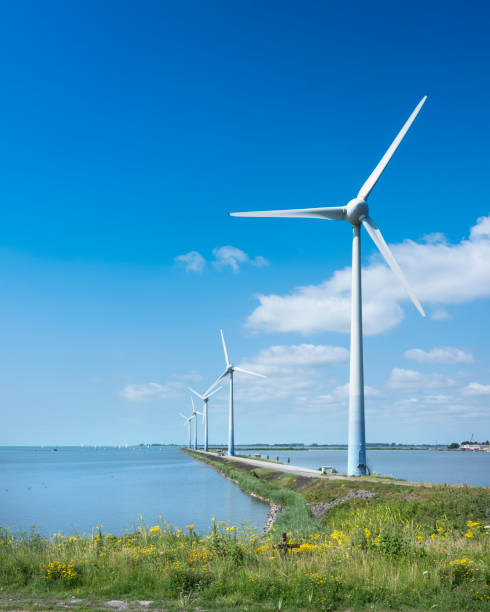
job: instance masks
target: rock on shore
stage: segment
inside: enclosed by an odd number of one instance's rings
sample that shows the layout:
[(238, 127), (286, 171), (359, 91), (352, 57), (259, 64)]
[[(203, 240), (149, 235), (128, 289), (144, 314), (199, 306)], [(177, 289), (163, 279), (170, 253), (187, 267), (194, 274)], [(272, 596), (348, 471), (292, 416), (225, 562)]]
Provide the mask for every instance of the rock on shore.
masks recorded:
[(310, 505), (310, 509), (312, 516), (316, 519), (322, 519), (325, 515), (328, 510), (337, 505), (341, 503), (355, 498), (368, 499), (374, 496), (373, 492), (360, 489), (360, 490), (352, 492), (341, 498), (338, 498), (333, 501), (329, 503), (316, 503)]
[(269, 509), (268, 516), (263, 530), (265, 533), (271, 530), (276, 520), (278, 515), (283, 511), (284, 508), (285, 507), (277, 504), (270, 504)]

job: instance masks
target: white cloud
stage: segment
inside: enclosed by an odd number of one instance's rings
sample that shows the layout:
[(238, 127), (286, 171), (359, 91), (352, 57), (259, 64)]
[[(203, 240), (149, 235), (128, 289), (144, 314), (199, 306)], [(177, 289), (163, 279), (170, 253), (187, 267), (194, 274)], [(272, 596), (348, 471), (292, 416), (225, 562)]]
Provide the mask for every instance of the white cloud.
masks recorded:
[(443, 321), (451, 319), (451, 315), (444, 309), (442, 308), (438, 308), (431, 314), (430, 318), (435, 321)]
[(485, 217), (481, 217), (477, 219), (477, 224), (473, 227), (471, 229), (470, 235), (470, 239), (476, 240), (490, 238), (490, 216)]
[[(262, 256), (251, 257), (241, 249), (230, 245), (213, 248), (214, 260), (210, 261), (213, 266), (218, 269), (229, 267), (237, 274), (242, 264), (246, 264), (258, 267), (263, 267), (269, 265), (269, 262)], [(203, 255), (195, 250), (188, 253), (176, 256), (174, 260), (177, 264), (183, 266), (186, 271), (193, 272), (202, 273), (208, 263)]]
[(281, 345), (272, 346), (259, 352), (257, 356), (252, 361), (248, 361), (243, 367), (250, 369), (256, 368), (259, 373), (265, 373), (293, 367), (313, 367), (348, 361), (349, 355), (349, 351), (342, 347), (307, 344), (285, 346)]
[(187, 373), (180, 375), (174, 375), (174, 378), (185, 381), (194, 382), (198, 382), (202, 380), (203, 380), (203, 376), (194, 370)]
[(480, 418), (488, 414), (488, 409), (472, 401), (468, 398), (469, 401), (461, 402), (461, 398), (454, 395), (444, 394), (435, 395), (429, 394), (421, 394), (416, 397), (407, 397), (396, 399), (390, 406), (390, 411), (405, 421), (410, 421), (427, 423), (429, 418), (433, 417), (437, 418), (441, 417), (446, 418), (449, 416), (456, 418), (468, 419), (469, 418)]
[(423, 374), (418, 371), (398, 368), (394, 368), (391, 373), (386, 383), (388, 388), (408, 392), (415, 392), (429, 389), (438, 388), (455, 385), (455, 380), (437, 373), (433, 374)]
[(258, 255), (260, 256), (257, 256), (251, 260), (251, 264), (257, 267), (264, 267), (270, 265), (270, 263), (267, 259), (262, 256)]
[(447, 240), (445, 236), (440, 232), (435, 232), (433, 233), (427, 234), (422, 237), (423, 242), (430, 243), (430, 244), (441, 243), (447, 243)]
[(252, 259), (250, 256), (239, 248), (228, 245), (226, 246), (218, 247), (213, 250), (213, 254), (216, 260), (211, 263), (217, 268), (230, 267), (235, 273), (238, 272), (241, 264), (250, 264), (257, 267), (265, 267), (269, 262), (264, 257), (258, 256)]
[[(446, 394), (428, 394), (424, 396), (423, 400), (426, 404), (435, 405), (445, 405), (449, 404), (454, 401), (453, 396)], [(417, 400), (420, 401), (420, 398)]]
[(184, 386), (182, 383), (176, 382), (170, 382), (166, 384), (162, 384), (151, 382), (140, 384), (128, 384), (120, 391), (120, 395), (127, 400), (133, 402), (138, 402), (153, 399), (171, 398), (176, 397), (180, 394)]
[[(443, 305), (463, 303), (490, 296), (490, 217), (480, 217), (470, 232), (470, 238), (461, 240), (458, 244), (450, 244), (439, 235), (431, 235), (428, 240), (417, 242), (409, 240), (391, 247), (410, 284), (421, 302), (439, 308)], [(350, 325), (351, 268), (336, 271), (328, 280), (320, 284), (294, 288), (288, 295), (258, 295), (259, 304), (246, 320), (246, 327), (257, 331), (309, 333), (319, 331), (333, 331), (348, 332)], [(402, 305), (409, 299), (397, 279), (378, 257), (374, 256), (369, 264), (363, 268), (363, 307), (364, 331), (368, 336), (388, 331), (400, 323), (404, 316)]]
[(246, 401), (255, 403), (280, 401), (282, 405), (292, 404), (306, 406), (310, 406), (318, 402), (325, 403), (325, 398), (334, 399), (329, 393), (336, 385), (335, 380), (332, 376), (332, 368), (337, 364), (348, 361), (349, 351), (342, 347), (307, 344), (299, 345), (276, 345), (260, 351), (254, 356), (241, 361), (239, 365), (246, 369), (266, 375), (266, 380), (237, 372), (237, 383), (236, 388), (237, 398)]
[[(350, 328), (350, 298), (351, 276), (350, 267), (343, 270), (335, 272), (332, 278), (317, 286), (298, 287), (288, 296), (270, 295), (258, 295), (260, 304), (248, 318), (245, 325), (249, 328), (262, 331), (286, 332), (297, 331), (305, 334), (318, 331), (339, 331), (348, 332)], [(363, 303), (364, 330), (368, 335), (380, 333), (397, 325), (403, 319), (403, 312), (400, 306), (392, 299), (382, 301), (368, 298), (370, 293), (366, 291)], [(377, 268), (386, 278), (391, 273), (378, 264)], [(377, 284), (386, 284), (386, 279)]]
[(186, 271), (202, 273), (206, 265), (206, 260), (199, 252), (195, 251), (190, 251), (189, 253), (181, 255), (175, 257), (175, 262), (184, 266)]
[(163, 383), (149, 382), (138, 384), (132, 383), (125, 386), (118, 394), (130, 402), (139, 402), (147, 400), (173, 398), (180, 397), (183, 392), (187, 390), (189, 384), (199, 382), (203, 380), (204, 376), (193, 370), (183, 374), (173, 374), (170, 381)]
[(485, 385), (475, 382), (471, 382), (466, 386), (462, 389), (461, 393), (464, 395), (473, 396), (490, 396), (490, 385)]
[[(348, 351), (344, 347), (307, 344), (271, 346), (242, 361), (239, 365), (247, 369), (267, 375), (266, 380), (237, 372), (235, 376), (235, 396), (238, 405), (260, 405), (259, 415), (269, 418), (273, 415), (301, 415), (305, 418), (320, 417), (343, 422), (347, 419), (349, 394), (349, 383), (342, 383), (348, 376)], [(385, 383), (378, 388), (365, 385), (366, 411), (369, 419), (398, 419), (408, 425), (426, 422), (429, 417), (437, 419), (449, 416), (464, 420), (484, 417), (488, 410), (476, 393), (490, 393), (490, 387), (473, 383), (467, 386), (473, 391), (462, 393), (458, 385), (461, 381), (461, 375), (457, 374), (452, 378), (439, 373), (426, 374), (415, 370), (394, 368)], [(219, 406), (224, 406), (228, 396), (226, 389), (217, 396)]]
[(421, 349), (412, 349), (405, 351), (404, 356), (407, 359), (413, 360), (420, 363), (441, 364), (472, 363), (474, 360), (472, 354), (457, 348), (449, 347), (437, 347), (428, 352)]

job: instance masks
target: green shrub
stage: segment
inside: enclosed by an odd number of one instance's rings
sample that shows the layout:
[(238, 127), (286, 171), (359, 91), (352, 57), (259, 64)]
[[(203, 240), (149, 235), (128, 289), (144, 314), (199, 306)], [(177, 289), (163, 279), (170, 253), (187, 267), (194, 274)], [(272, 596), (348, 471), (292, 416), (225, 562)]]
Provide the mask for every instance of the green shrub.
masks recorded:
[(207, 572), (194, 568), (185, 567), (179, 564), (174, 564), (167, 572), (167, 577), (170, 595), (177, 596), (183, 593), (186, 595), (196, 591), (200, 591), (212, 582), (212, 576)]

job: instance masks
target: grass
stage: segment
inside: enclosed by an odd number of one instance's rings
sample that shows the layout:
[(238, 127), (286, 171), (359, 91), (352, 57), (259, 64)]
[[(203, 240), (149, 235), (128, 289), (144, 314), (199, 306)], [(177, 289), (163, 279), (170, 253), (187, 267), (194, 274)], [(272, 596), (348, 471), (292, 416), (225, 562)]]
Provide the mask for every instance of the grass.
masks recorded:
[[(171, 610), (193, 609), (208, 610), (366, 610), (408, 609), (415, 610), (487, 610), (490, 603), (488, 557), (490, 540), (481, 524), (472, 520), (465, 528), (474, 534), (467, 538), (441, 517), (440, 528), (427, 537), (414, 523), (406, 521), (389, 507), (382, 511), (354, 511), (333, 531), (320, 531), (295, 540), (300, 546), (285, 555), (275, 547), (276, 532), (264, 537), (214, 521), (207, 536), (201, 536), (190, 526), (183, 531), (160, 523), (149, 528), (142, 525), (136, 533), (118, 537), (98, 532), (87, 537), (57, 535), (49, 541), (34, 533), (16, 536), (3, 532), (0, 542), (0, 607), (23, 608), (51, 609), (61, 601), (70, 602), (72, 597), (82, 599), (82, 608), (100, 609), (108, 599), (152, 600), (155, 607)], [(5, 592), (12, 601), (7, 605)]]
[[(135, 533), (118, 536), (98, 531), (86, 537), (55, 535), (48, 539), (34, 532), (16, 535), (0, 530), (0, 609), (53, 609), (65, 605), (92, 610), (102, 609), (109, 598), (129, 601), (131, 610), (139, 608), (136, 600), (152, 600), (154, 608), (170, 610), (373, 610), (488, 610), (490, 606), (490, 528), (490, 491), (484, 487), (404, 486), (381, 482), (299, 477), (265, 468), (239, 467), (225, 459), (199, 456), (199, 460), (208, 462), (247, 491), (286, 507), (271, 534), (258, 534), (213, 520), (207, 534), (198, 534), (192, 525), (177, 530), (163, 522), (151, 527), (141, 525)], [(344, 498), (362, 489), (375, 494), (369, 499), (354, 498), (332, 507), (320, 521), (312, 518), (309, 504), (323, 504)], [(286, 555), (276, 547), (282, 531), (288, 531), (290, 541), (299, 544)], [(83, 600), (78, 604), (69, 604), (73, 597)]]

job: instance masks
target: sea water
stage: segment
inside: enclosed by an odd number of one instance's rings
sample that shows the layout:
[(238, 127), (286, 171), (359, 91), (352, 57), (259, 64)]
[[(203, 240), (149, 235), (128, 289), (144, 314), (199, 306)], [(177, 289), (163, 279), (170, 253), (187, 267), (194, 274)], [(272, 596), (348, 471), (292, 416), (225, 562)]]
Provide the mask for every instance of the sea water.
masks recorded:
[[(490, 486), (490, 453), (480, 452), (421, 450), (367, 450), (367, 462), (369, 467), (373, 472), (406, 480), (421, 482), (456, 484), (465, 484), (477, 486)], [(297, 451), (276, 451), (269, 449), (264, 451), (243, 451), (248, 455), (260, 454), (274, 460), (279, 456), (279, 461), (286, 463), (289, 456), (292, 465), (316, 469), (322, 466), (331, 466), (336, 468), (339, 473), (346, 473), (347, 467), (347, 450), (316, 449)]]
[[(19, 531), (27, 530), (33, 525), (46, 536), (55, 532), (88, 534), (100, 524), (104, 533), (111, 532), (117, 534), (132, 530), (143, 520), (149, 527), (161, 519), (177, 527), (192, 525), (203, 534), (208, 532), (212, 517), (236, 525), (247, 523), (259, 531), (265, 522), (268, 509), (266, 505), (250, 497), (215, 471), (182, 453), (175, 447), (98, 448), (60, 447), (56, 451), (52, 448), (18, 447), (0, 447), (0, 525)], [(425, 482), (490, 486), (490, 453), (448, 451), (404, 450), (368, 450), (368, 464), (373, 471), (402, 479)], [(314, 468), (329, 464), (345, 474), (347, 464), (347, 451), (315, 449), (302, 451), (242, 451), (238, 453), (267, 455), (286, 464), (289, 456), (292, 465)]]
[(117, 534), (131, 530), (143, 520), (149, 527), (162, 520), (185, 530), (187, 525), (194, 525), (197, 531), (207, 534), (213, 517), (233, 525), (246, 523), (261, 531), (267, 516), (268, 506), (252, 498), (214, 470), (187, 456), (175, 447), (161, 447), (102, 448), (84, 447), (35, 448), (31, 447), (0, 447), (0, 525), (16, 531), (28, 530), (33, 525), (44, 535), (51, 535), (55, 532), (84, 534), (96, 529), (101, 524), (103, 532)]

